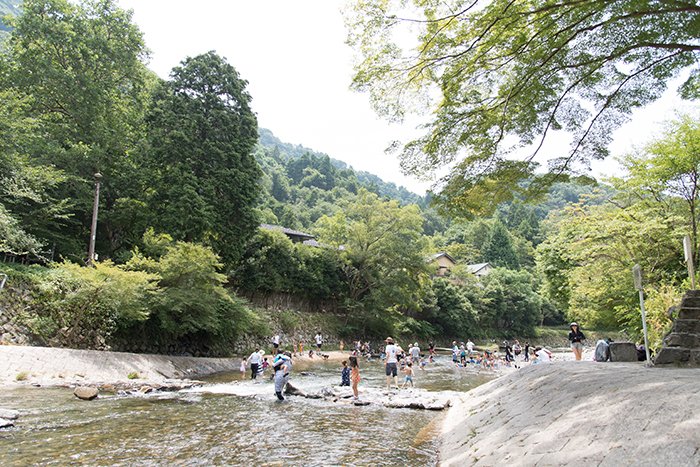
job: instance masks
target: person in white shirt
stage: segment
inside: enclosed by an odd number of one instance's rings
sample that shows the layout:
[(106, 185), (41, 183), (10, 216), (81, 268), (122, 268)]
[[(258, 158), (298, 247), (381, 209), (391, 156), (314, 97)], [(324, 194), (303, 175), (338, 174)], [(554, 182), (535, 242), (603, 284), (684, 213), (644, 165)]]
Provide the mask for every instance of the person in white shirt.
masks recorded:
[(420, 359), (420, 349), (418, 345), (418, 343), (414, 343), (412, 347), (410, 347), (409, 352), (410, 357), (411, 355), (411, 360), (416, 363), (418, 363)]
[(260, 352), (260, 349), (256, 349), (256, 351), (252, 353), (247, 359), (247, 363), (250, 364), (251, 372), (251, 379), (256, 379), (258, 374), (259, 367), (262, 362), (262, 356)]
[(323, 339), (322, 334), (321, 336), (320, 332), (316, 334), (315, 339), (315, 340), (317, 347), (318, 352), (320, 352), (322, 347)]
[(387, 388), (390, 389), (392, 376), (394, 381), (394, 387), (398, 390), (398, 348), (391, 337), (386, 338), (386, 344), (385, 353), (386, 357), (385, 368)]
[(466, 346), (468, 353), (471, 356), (473, 352), (474, 348), (474, 344), (469, 338), (466, 345)]
[(279, 348), (280, 342), (280, 338), (279, 334), (275, 334), (272, 339), (272, 343), (275, 351)]
[(552, 360), (552, 353), (545, 348), (541, 347), (536, 347), (534, 352), (536, 357), (532, 363), (534, 364), (543, 363), (550, 363)]

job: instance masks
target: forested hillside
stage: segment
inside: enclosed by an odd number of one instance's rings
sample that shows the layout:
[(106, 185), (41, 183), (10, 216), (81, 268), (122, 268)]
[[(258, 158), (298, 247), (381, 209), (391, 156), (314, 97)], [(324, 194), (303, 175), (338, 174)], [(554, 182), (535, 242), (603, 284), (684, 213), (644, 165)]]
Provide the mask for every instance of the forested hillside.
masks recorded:
[[(98, 348), (139, 339), (159, 352), (185, 344), (203, 353), (224, 354), (245, 335), (263, 338), (272, 330), (251, 303), (299, 304), (297, 308), (333, 315), (335, 335), (350, 338), (396, 335), (448, 341), (454, 338), (534, 335), (535, 326), (576, 320), (587, 326), (626, 329), (635, 337), (640, 327), (629, 269), (637, 262), (644, 268), (654, 346), (670, 322), (666, 310), (677, 300), (684, 285), (680, 238), (689, 231), (697, 247), (698, 121), (688, 116), (672, 123), (664, 137), (624, 160), (625, 174), (602, 183), (583, 176), (553, 184), (535, 200), (517, 196), (496, 206), (488, 216), (432, 203), (434, 195), (419, 196), (308, 148), (279, 141), (270, 130), (258, 128), (246, 82), (232, 65), (214, 52), (184, 58), (165, 81), (146, 68), (148, 49), (130, 14), (110, 0), (74, 3), (57, 0), (27, 0), (3, 46), (0, 66), (0, 226), (0, 267), (10, 276), (8, 293), (0, 293), (0, 310), (12, 310), (11, 319), (45, 344)], [(259, 228), (263, 223), (314, 234), (311, 244), (297, 242), (277, 228)], [(445, 251), (456, 263), (440, 277), (432, 256)], [(488, 262), (494, 269), (477, 279), (468, 265)], [(92, 231), (93, 201), (98, 198), (97, 230)], [(87, 251), (93, 232), (97, 256), (89, 259)], [(290, 319), (281, 331), (292, 332), (295, 324)]]

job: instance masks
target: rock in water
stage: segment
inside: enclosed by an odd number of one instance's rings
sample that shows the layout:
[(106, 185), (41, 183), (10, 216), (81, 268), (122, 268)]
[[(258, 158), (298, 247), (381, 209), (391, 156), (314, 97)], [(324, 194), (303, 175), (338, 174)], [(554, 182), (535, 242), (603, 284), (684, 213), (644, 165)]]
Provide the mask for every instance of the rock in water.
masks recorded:
[(97, 397), (99, 392), (97, 388), (84, 386), (79, 386), (81, 387), (76, 387), (74, 391), (74, 395), (80, 399), (85, 400), (92, 400)]
[(10, 420), (14, 420), (18, 418), (19, 416), (19, 412), (15, 410), (7, 409), (0, 408), (0, 419)]
[(288, 381), (284, 392), (289, 395), (305, 397), (307, 397), (307, 394), (303, 391), (297, 388), (290, 383)]
[(14, 426), (14, 421), (12, 420), (1, 418), (0, 419), (0, 428), (3, 428), (10, 427)]

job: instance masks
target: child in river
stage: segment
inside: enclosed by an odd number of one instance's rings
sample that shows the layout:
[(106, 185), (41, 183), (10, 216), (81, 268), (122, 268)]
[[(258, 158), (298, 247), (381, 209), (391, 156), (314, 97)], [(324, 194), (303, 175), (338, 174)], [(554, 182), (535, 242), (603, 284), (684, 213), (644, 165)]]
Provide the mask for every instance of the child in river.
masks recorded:
[(246, 363), (245, 359), (243, 360), (241, 360), (240, 367), (240, 371), (242, 375), (245, 375), (246, 371)]
[(358, 385), (360, 381), (360, 376), (358, 360), (356, 356), (350, 356), (349, 361), (351, 370), (350, 371), (350, 379), (352, 383), (352, 388), (354, 396), (354, 400), (358, 400), (359, 396)]
[(407, 383), (410, 383), (410, 387), (414, 387), (413, 380), (413, 378), (415, 374), (411, 362), (407, 362), (405, 367), (403, 368), (402, 372), (404, 373), (405, 377), (404, 382), (402, 386), (402, 390), (406, 385)]
[(341, 382), (340, 386), (350, 386), (350, 375), (351, 371), (349, 367), (347, 365), (347, 361), (342, 361), (342, 365), (343, 367), (341, 373)]

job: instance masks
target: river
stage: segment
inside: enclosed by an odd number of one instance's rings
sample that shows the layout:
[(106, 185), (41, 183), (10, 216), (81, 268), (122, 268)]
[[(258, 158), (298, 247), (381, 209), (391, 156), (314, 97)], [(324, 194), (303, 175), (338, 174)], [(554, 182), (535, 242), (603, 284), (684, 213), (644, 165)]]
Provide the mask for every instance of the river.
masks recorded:
[[(269, 378), (255, 384), (236, 373), (213, 375), (201, 389), (141, 396), (102, 396), (91, 402), (77, 400), (67, 388), (21, 388), (4, 390), (0, 395), (0, 407), (19, 410), (21, 414), (16, 427), (0, 431), (0, 464), (5, 465), (242, 465), (435, 465), (437, 461), (436, 436), (443, 416), (442, 412), (386, 408), (378, 405), (360, 406), (293, 397), (277, 402)], [(447, 357), (440, 357), (426, 371), (416, 370), (416, 391), (466, 391), (493, 378), (493, 374), (480, 374), (452, 367)], [(296, 364), (291, 379), (297, 387), (309, 392), (340, 382), (340, 370), (337, 361)], [(363, 362), (361, 387), (380, 387), (384, 384), (383, 365)]]

